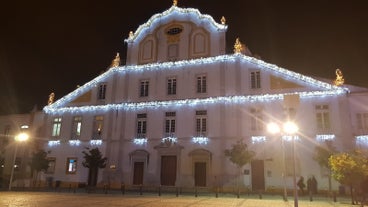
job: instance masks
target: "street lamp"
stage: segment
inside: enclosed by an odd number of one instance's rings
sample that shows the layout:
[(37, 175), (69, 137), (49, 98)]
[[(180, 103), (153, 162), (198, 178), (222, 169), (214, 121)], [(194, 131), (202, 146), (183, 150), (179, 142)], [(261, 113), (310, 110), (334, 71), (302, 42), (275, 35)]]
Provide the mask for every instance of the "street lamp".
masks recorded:
[[(298, 132), (299, 128), (298, 127), (294, 122), (288, 121), (283, 124), (282, 129), (281, 128), (278, 124), (274, 123), (270, 123), (267, 125), (267, 129), (270, 133), (274, 134), (278, 134), (282, 132), (288, 135), (292, 136), (292, 146), (293, 166), (293, 179), (294, 199), (294, 207), (298, 207), (298, 201), (297, 186), (296, 179), (295, 154), (295, 139), (294, 135)], [(287, 201), (286, 179), (285, 176), (286, 172), (285, 161), (284, 139), (281, 137), (282, 144), (283, 150), (282, 149), (283, 157), (283, 172), (284, 192), (284, 200)]]
[(23, 132), (24, 133), (21, 133), (16, 136), (15, 137), (15, 143), (16, 141), (15, 146), (14, 155), (12, 165), (11, 174), (9, 184), (9, 191), (11, 190), (11, 186), (14, 174), (15, 165), (18, 147), (18, 142), (23, 142), (27, 140), (28, 140), (29, 136), (28, 134)]

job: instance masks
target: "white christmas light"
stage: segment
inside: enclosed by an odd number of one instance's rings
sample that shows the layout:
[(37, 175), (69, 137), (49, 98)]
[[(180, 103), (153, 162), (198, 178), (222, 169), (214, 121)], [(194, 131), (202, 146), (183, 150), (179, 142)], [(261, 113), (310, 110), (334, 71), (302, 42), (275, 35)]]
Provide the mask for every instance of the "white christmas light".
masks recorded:
[[(184, 60), (175, 62), (157, 63), (142, 65), (116, 67), (111, 69), (82, 86), (50, 105), (45, 106), (43, 110), (48, 114), (78, 113), (95, 112), (101, 113), (113, 110), (139, 110), (143, 108), (149, 108), (168, 107), (186, 105), (194, 106), (198, 104), (236, 103), (240, 104), (258, 102), (267, 102), (282, 99), (284, 95), (293, 94), (299, 94), (301, 99), (317, 97), (321, 97), (341, 95), (345, 94), (349, 92), (348, 88), (339, 87), (326, 83), (317, 80), (279, 67), (251, 57), (240, 54), (236, 54), (232, 55), (227, 55), (190, 60)], [(178, 69), (185, 70), (197, 65), (206, 65), (215, 64), (223, 62), (234, 62), (237, 61), (251, 63), (259, 65), (262, 70), (270, 70), (284, 76), (286, 78), (300, 80), (298, 81), (308, 83), (322, 90), (279, 94), (268, 94), (244, 96), (231, 96), (215, 97), (196, 99), (189, 99), (166, 101), (136, 102), (138, 103), (124, 103), (100, 105), (66, 107), (66, 105), (85, 93), (89, 91), (100, 83), (104, 81), (115, 73), (141, 73), (145, 71), (158, 70), (174, 70)]]
[(252, 143), (253, 144), (266, 142), (266, 136), (253, 136), (251, 137)]
[(289, 142), (293, 140), (293, 136), (295, 140), (300, 140), (299, 136), (291, 135), (283, 135), (282, 138), (284, 141), (288, 141)]
[(356, 139), (356, 144), (361, 145), (368, 145), (368, 135), (360, 135), (355, 137)]
[(175, 143), (177, 142), (177, 138), (175, 137), (164, 137), (166, 138), (162, 138), (162, 143), (168, 142)]
[(60, 140), (52, 140), (48, 141), (48, 146), (50, 147), (54, 147), (58, 145), (60, 145)]
[[(227, 31), (227, 25), (220, 24), (216, 23), (210, 15), (204, 15), (200, 13), (198, 9), (188, 8), (180, 8), (176, 6), (172, 6), (172, 7), (165, 11), (154, 15), (144, 24), (140, 25), (134, 34), (128, 37), (124, 42), (131, 42), (138, 41), (153, 28), (163, 24), (168, 23), (174, 19), (177, 21), (187, 21), (189, 19), (199, 25), (206, 27), (210, 32), (223, 31)], [(211, 23), (203, 24), (204, 19)]]
[(72, 146), (79, 146), (81, 143), (81, 141), (79, 140), (69, 140), (69, 144)]
[(138, 145), (142, 145), (146, 144), (148, 140), (146, 139), (148, 138), (134, 138), (133, 141), (134, 144)]
[(207, 137), (193, 137), (192, 140), (192, 142), (198, 144), (203, 145), (201, 144), (206, 145), (207, 145), (209, 141), (209, 138)]
[(335, 135), (333, 134), (320, 134), (316, 135), (316, 140), (321, 141), (331, 140), (335, 139)]
[(103, 145), (102, 144), (102, 140), (90, 140), (90, 145), (95, 146)]

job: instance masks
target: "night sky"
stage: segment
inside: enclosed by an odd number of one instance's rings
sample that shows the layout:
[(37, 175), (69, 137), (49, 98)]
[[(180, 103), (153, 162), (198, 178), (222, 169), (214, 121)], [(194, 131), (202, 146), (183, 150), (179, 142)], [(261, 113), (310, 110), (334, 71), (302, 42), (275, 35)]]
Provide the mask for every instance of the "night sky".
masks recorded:
[[(133, 1), (119, 0), (67, 0), (59, 1), (43, 0), (14, 0), (0, 4), (0, 114), (27, 113), (37, 104), (39, 110), (47, 103), (48, 95), (53, 91), (58, 99), (97, 76), (109, 66), (116, 53), (120, 52), (122, 60), (126, 55), (126, 46), (124, 41), (130, 30), (134, 31), (154, 14), (167, 10), (172, 4), (172, 0), (137, 0)], [(347, 84), (368, 87), (366, 79), (368, 75), (368, 6), (365, 0), (303, 0), (179, 0), (178, 7), (198, 8), (202, 14), (210, 14), (218, 23), (224, 15), (228, 24), (227, 41), (227, 52), (231, 53), (236, 36), (246, 44), (252, 53), (260, 56), (265, 61), (307, 75), (331, 79), (335, 79), (335, 70), (338, 68), (342, 70)]]

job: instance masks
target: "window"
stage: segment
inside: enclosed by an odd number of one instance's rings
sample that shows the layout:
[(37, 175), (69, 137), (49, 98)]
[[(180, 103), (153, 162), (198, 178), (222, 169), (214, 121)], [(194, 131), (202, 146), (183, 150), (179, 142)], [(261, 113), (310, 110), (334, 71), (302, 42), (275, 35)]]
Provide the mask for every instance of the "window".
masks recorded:
[(207, 134), (207, 111), (205, 110), (199, 110), (201, 111), (196, 111), (196, 136), (203, 137), (205, 137)]
[(329, 130), (330, 128), (329, 108), (329, 106), (327, 105), (317, 105), (315, 106), (316, 112), (316, 118), (317, 126), (317, 130), (324, 131)]
[(357, 126), (359, 130), (368, 130), (368, 113), (358, 113), (357, 115), (356, 113), (357, 122)]
[(77, 170), (77, 158), (67, 158), (66, 169), (66, 173), (69, 174), (75, 174)]
[(206, 76), (204, 75), (199, 75), (201, 76), (197, 76), (197, 93), (206, 93)]
[(53, 122), (52, 135), (54, 137), (56, 137), (60, 136), (61, 127), (61, 123), (62, 119), (61, 117), (56, 117), (58, 118), (54, 118)]
[(46, 171), (47, 174), (53, 174), (55, 171), (56, 158), (54, 157), (50, 157), (46, 159), (48, 159), (48, 167)]
[(176, 95), (176, 78), (174, 77), (170, 78), (168, 78), (167, 81), (167, 94), (170, 95)]
[(251, 131), (262, 131), (263, 129), (263, 114), (261, 109), (257, 108), (251, 108), (250, 111), (250, 125)]
[(252, 71), (250, 74), (251, 89), (257, 89), (261, 88), (261, 76), (260, 71)]
[(147, 114), (143, 113), (145, 114), (137, 114), (137, 138), (146, 138), (147, 122)]
[(99, 85), (98, 92), (98, 100), (105, 100), (106, 94), (106, 87), (107, 87), (106, 83), (102, 83)]
[(147, 97), (149, 93), (149, 81), (147, 80), (142, 80), (140, 83), (140, 97)]
[(166, 115), (165, 120), (165, 137), (174, 137), (175, 135), (175, 129), (176, 125), (175, 120), (176, 116), (176, 112), (166, 112), (165, 115)]
[(74, 118), (73, 116), (72, 130), (71, 139), (79, 139), (81, 134), (82, 118), (81, 116), (75, 116)]
[(101, 116), (96, 116), (94, 117), (93, 128), (93, 132), (92, 139), (102, 139), (101, 135), (102, 133), (103, 127), (104, 117), (100, 115)]

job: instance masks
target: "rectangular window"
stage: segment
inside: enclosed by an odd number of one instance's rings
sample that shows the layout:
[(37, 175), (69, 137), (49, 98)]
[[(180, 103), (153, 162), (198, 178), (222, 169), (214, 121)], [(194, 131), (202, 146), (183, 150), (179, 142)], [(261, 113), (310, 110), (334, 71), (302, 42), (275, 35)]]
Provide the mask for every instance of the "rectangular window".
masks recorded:
[(146, 138), (147, 126), (147, 116), (144, 112), (144, 114), (137, 114), (137, 138)]
[(53, 123), (52, 131), (52, 135), (53, 137), (57, 137), (60, 136), (61, 127), (61, 123), (62, 119), (61, 117), (56, 117), (58, 118), (54, 118)]
[(206, 93), (207, 84), (206, 83), (206, 75), (199, 75), (201, 76), (197, 76), (197, 93)]
[(149, 94), (149, 81), (147, 80), (142, 80), (140, 83), (140, 97), (147, 97)]
[(102, 83), (99, 85), (98, 92), (98, 100), (105, 100), (106, 96), (106, 87), (107, 87), (106, 83)]
[(359, 130), (368, 130), (368, 113), (358, 113), (357, 115), (356, 113), (357, 122), (357, 126)]
[(330, 123), (329, 110), (329, 106), (327, 105), (317, 105), (315, 106), (316, 112), (316, 116), (317, 130), (323, 131), (327, 131), (330, 130)]
[(176, 95), (176, 78), (168, 78), (167, 81), (167, 94), (170, 95)]
[(73, 116), (72, 130), (71, 139), (79, 139), (81, 135), (82, 118), (81, 116), (75, 116), (74, 118)]
[(257, 108), (251, 108), (250, 111), (250, 127), (252, 131), (262, 131), (264, 127), (263, 124), (264, 123), (263, 118), (263, 114), (261, 109)]
[(54, 157), (49, 157), (47, 158), (48, 160), (48, 167), (46, 171), (47, 174), (54, 174), (55, 170), (56, 158)]
[(252, 71), (250, 74), (251, 89), (257, 89), (261, 88), (261, 76), (260, 71)]
[(67, 158), (66, 169), (66, 173), (69, 174), (75, 174), (77, 170), (77, 158)]
[(101, 135), (102, 133), (103, 128), (104, 116), (98, 115), (100, 116), (96, 116), (94, 117), (93, 128), (93, 132), (92, 139), (102, 139)]
[(176, 112), (166, 112), (165, 115), (166, 115), (165, 120), (165, 137), (175, 137), (176, 119)]
[(205, 110), (199, 110), (201, 111), (196, 111), (196, 136), (202, 137), (206, 137), (207, 135), (207, 111)]

